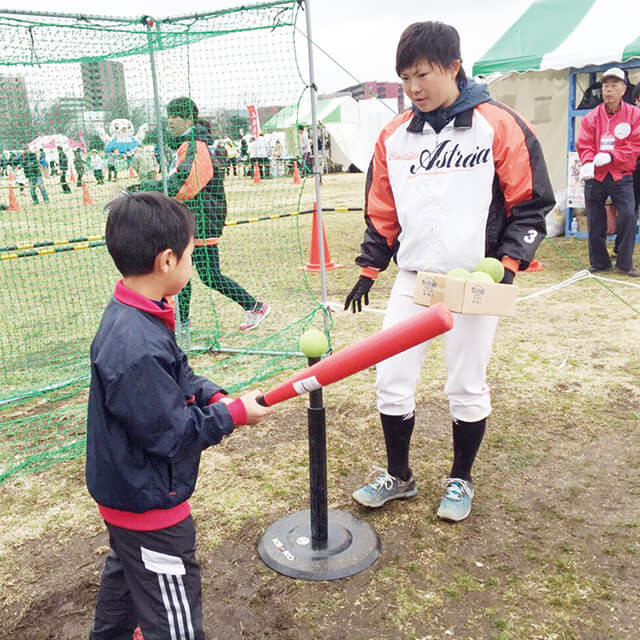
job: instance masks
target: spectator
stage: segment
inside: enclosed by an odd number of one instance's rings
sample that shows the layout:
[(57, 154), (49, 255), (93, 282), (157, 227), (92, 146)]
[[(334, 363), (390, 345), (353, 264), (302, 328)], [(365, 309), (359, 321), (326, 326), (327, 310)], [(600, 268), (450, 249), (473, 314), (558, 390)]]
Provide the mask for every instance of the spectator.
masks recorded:
[(104, 161), (96, 149), (92, 149), (90, 153), (90, 165), (98, 185), (104, 185)]
[(48, 202), (49, 198), (43, 182), (43, 178), (41, 170), (41, 166), (37, 154), (25, 148), (22, 155), (22, 165), (25, 177), (29, 180), (31, 197), (34, 204), (39, 204), (36, 187), (39, 189), (44, 202)]
[(117, 167), (117, 157), (119, 153), (117, 149), (113, 149), (112, 151), (108, 152), (106, 157), (107, 171), (107, 181), (116, 181), (118, 176)]
[(266, 178), (270, 177), (270, 162), (271, 150), (269, 142), (261, 130), (256, 141), (255, 153), (261, 178)]
[(27, 181), (25, 174), (24, 167), (20, 164), (16, 164), (13, 169), (14, 173), (14, 177), (15, 181), (18, 186), (21, 193), (24, 193), (26, 187)]
[(213, 156), (214, 164), (215, 168), (219, 170), (224, 178), (225, 175), (227, 175), (228, 166), (229, 166), (226, 146), (224, 140), (220, 139), (217, 143), (214, 148)]
[(249, 163), (249, 148), (248, 143), (246, 137), (242, 137), (240, 141), (240, 160), (244, 169), (244, 175), (248, 174), (247, 168)]
[(57, 146), (59, 168), (60, 174), (60, 183), (62, 188), (62, 192), (66, 194), (71, 193), (71, 189), (67, 182), (66, 173), (69, 168), (69, 162), (68, 158), (66, 154), (61, 146)]
[(47, 173), (49, 169), (49, 163), (45, 154), (44, 149), (40, 149), (39, 154), (39, 162), (42, 168), (42, 172), (45, 177), (47, 176)]
[(275, 178), (281, 175), (284, 175), (283, 156), (283, 148), (281, 143), (279, 139), (276, 139), (274, 146), (273, 153), (273, 169), (272, 174)]
[(224, 142), (228, 161), (227, 168), (227, 176), (231, 175), (231, 171), (233, 171), (233, 175), (236, 176), (238, 175), (238, 150), (232, 140), (228, 136)]
[(159, 168), (156, 159), (154, 148), (140, 145), (133, 151), (131, 166), (137, 174), (141, 180), (155, 180), (157, 177)]
[(589, 112), (582, 120), (576, 145), (582, 166), (580, 176), (585, 182), (584, 194), (588, 225), (588, 241), (591, 272), (609, 271), (613, 269), (606, 244), (607, 228), (605, 201), (609, 195), (617, 211), (617, 229), (618, 237), (616, 267), (620, 272), (633, 277), (640, 277), (640, 271), (633, 266), (633, 253), (635, 242), (635, 222), (633, 176), (640, 150), (640, 109), (621, 100), (627, 89), (624, 72), (619, 68), (613, 67), (603, 72), (602, 87), (603, 102)]
[(76, 172), (76, 186), (81, 187), (83, 182), (83, 178), (85, 171), (86, 167), (82, 152), (80, 148), (76, 148), (74, 151), (74, 165)]
[(304, 175), (310, 175), (312, 170), (311, 155), (312, 149), (309, 137), (303, 125), (299, 125), (298, 129), (299, 133), (299, 145), (303, 160), (302, 170)]

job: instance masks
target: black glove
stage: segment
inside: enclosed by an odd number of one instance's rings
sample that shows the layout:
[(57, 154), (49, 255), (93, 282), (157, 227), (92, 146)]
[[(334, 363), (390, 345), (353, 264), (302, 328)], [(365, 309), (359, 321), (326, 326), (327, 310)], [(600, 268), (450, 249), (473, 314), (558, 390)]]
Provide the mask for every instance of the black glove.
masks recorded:
[(504, 275), (502, 280), (501, 281), (502, 284), (512, 284), (514, 280), (515, 276), (514, 272), (507, 268), (505, 268), (504, 271)]
[(364, 304), (368, 306), (369, 302), (368, 293), (375, 282), (374, 280), (365, 276), (360, 276), (358, 281), (345, 300), (344, 310), (347, 310), (351, 304), (353, 314), (357, 311), (360, 312), (362, 309), (362, 299), (364, 296)]

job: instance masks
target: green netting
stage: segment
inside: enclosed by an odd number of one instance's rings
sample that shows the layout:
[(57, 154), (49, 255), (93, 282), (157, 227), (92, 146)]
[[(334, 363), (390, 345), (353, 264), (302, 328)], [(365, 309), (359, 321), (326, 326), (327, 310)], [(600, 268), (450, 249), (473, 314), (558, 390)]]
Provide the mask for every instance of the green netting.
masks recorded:
[[(288, 0), (187, 18), (159, 20), (123, 20), (10, 13), (0, 14), (0, 351), (3, 365), (0, 378), (0, 480), (21, 469), (33, 469), (80, 452), (84, 431), (84, 411), (76, 409), (44, 414), (27, 404), (28, 418), (18, 417), (26, 399), (44, 395), (56, 399), (84, 391), (88, 382), (88, 349), (118, 276), (104, 244), (104, 206), (125, 188), (149, 178), (162, 179), (162, 153), (170, 169), (173, 151), (168, 147), (166, 105), (173, 97), (188, 96), (196, 102), (214, 140), (211, 149), (218, 171), (223, 173), (228, 210), (225, 231), (219, 243), (221, 270), (257, 300), (271, 303), (272, 313), (255, 331), (239, 331), (246, 312), (238, 303), (206, 285), (193, 269), (190, 328), (179, 335), (184, 347), (214, 354), (204, 372), (235, 391), (286, 368), (303, 366), (296, 341), (306, 326), (323, 324), (322, 306), (313, 291), (319, 288), (300, 267), (306, 261), (313, 216), (297, 214), (313, 210), (313, 195), (304, 196), (296, 174), (304, 169), (293, 120), (289, 131), (266, 132), (270, 149), (265, 159), (253, 138), (248, 106), (255, 106), (264, 123), (284, 105), (298, 104), (307, 95), (298, 68), (294, 35), (298, 3)], [(195, 256), (205, 274), (211, 266), (211, 255)]]

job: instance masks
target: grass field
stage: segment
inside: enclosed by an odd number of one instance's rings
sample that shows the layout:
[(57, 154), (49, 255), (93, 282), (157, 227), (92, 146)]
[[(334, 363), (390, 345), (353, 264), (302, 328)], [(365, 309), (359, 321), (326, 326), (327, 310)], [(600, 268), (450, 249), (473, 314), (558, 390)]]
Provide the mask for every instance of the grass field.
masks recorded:
[[(55, 177), (46, 181), (51, 202), (32, 205), (27, 188), (23, 194), (18, 193), (20, 211), (0, 211), (0, 247), (19, 247), (13, 251), (3, 250), (0, 255), (4, 258), (31, 250), (49, 251), (73, 246), (81, 249), (38, 256), (4, 259), (0, 263), (2, 327), (0, 346), (6, 365), (0, 373), (0, 401), (87, 375), (87, 349), (118, 275), (105, 247), (84, 248), (83, 243), (67, 243), (69, 239), (84, 238), (100, 239), (104, 234), (104, 205), (134, 180), (124, 179), (103, 185), (87, 183), (94, 205), (83, 205), (83, 190), (74, 186), (72, 194), (63, 194)], [(237, 329), (243, 318), (243, 310), (227, 298), (202, 286), (195, 273), (192, 296), (194, 343), (203, 346), (225, 346), (238, 349), (247, 348), (297, 321), (317, 306), (312, 285), (317, 279), (297, 270), (308, 258), (312, 215), (232, 225), (236, 222), (266, 216), (286, 215), (313, 209), (313, 181), (307, 181), (303, 190), (289, 176), (254, 184), (252, 179), (230, 176), (225, 180), (228, 205), (227, 228), (219, 246), (224, 273), (237, 281), (258, 299), (275, 300), (273, 316), (266, 330), (243, 335)], [(336, 187), (328, 206), (336, 206), (344, 195), (344, 188)], [(276, 340), (284, 350), (295, 350), (295, 339)], [(36, 247), (43, 242), (56, 242), (56, 247)], [(240, 376), (236, 382), (250, 381), (253, 375)]]
[[(561, 238), (543, 242), (537, 256), (545, 269), (517, 276), (520, 299), (516, 317), (500, 320), (488, 376), (494, 409), (474, 473), (476, 495), (472, 516), (458, 526), (439, 522), (435, 515), (451, 456), (450, 418), (443, 388), (445, 377), (442, 343), (437, 339), (428, 355), (417, 392), (418, 407), (411, 462), (420, 489), (416, 499), (371, 512), (356, 506), (349, 497), (376, 464), (384, 463), (384, 446), (375, 406), (372, 369), (326, 388), (329, 507), (348, 511), (370, 523), (382, 540), (382, 553), (373, 566), (352, 578), (325, 583), (297, 581), (273, 573), (257, 558), (256, 543), (269, 524), (287, 514), (308, 507), (308, 472), (305, 398), (298, 398), (279, 406), (276, 414), (262, 425), (242, 428), (203, 455), (199, 484), (191, 501), (199, 538), (205, 624), (209, 638), (332, 639), (588, 640), (635, 639), (640, 627), (640, 484), (637, 471), (640, 465), (640, 289), (627, 277), (582, 278), (566, 287), (528, 298), (572, 277), (588, 263), (585, 241)], [(15, 640), (84, 638), (90, 623), (107, 542), (102, 523), (84, 485), (82, 457), (40, 473), (21, 475), (4, 483), (0, 527), (0, 636)], [(327, 274), (328, 299), (341, 302), (358, 277), (354, 263), (364, 227), (361, 214), (335, 214), (325, 217), (331, 258), (347, 267)], [(340, 311), (333, 314), (332, 344), (337, 350), (378, 329), (395, 270), (392, 265), (372, 289), (370, 310), (356, 315)], [(362, 206), (364, 175), (328, 175), (322, 190), (323, 205)], [(52, 406), (81, 416), (85, 397), (83, 392)], [(197, 371), (210, 372), (220, 356), (202, 355), (190, 359)], [(264, 390), (288, 374), (284, 371), (257, 385)], [(309, 236), (301, 233), (302, 262), (306, 259)], [(310, 276), (310, 287), (317, 298), (320, 279)], [(314, 197), (308, 183), (301, 208)], [(26, 415), (42, 406), (23, 405)]]

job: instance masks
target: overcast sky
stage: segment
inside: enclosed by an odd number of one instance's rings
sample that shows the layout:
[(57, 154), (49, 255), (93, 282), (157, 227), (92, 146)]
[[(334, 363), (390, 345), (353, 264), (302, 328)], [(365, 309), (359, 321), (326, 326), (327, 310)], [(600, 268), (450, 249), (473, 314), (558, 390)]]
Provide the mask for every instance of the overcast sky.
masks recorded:
[[(310, 0), (312, 24), (312, 37), (315, 43), (330, 54), (348, 73), (341, 71), (339, 67), (318, 49), (314, 51), (316, 82), (321, 93), (333, 91), (362, 81), (397, 81), (394, 65), (396, 45), (402, 30), (414, 21), (439, 20), (454, 25), (461, 35), (463, 63), (467, 72), (471, 73), (472, 65), (527, 8), (532, 0)], [(42, 11), (72, 13), (94, 13), (100, 15), (135, 17), (147, 14), (158, 18), (216, 10), (224, 7), (256, 4), (255, 0), (183, 0), (179, 3), (163, 0), (110, 0), (104, 3), (90, 3), (85, 0), (23, 0), (12, 7), (32, 11)], [(304, 16), (298, 22), (300, 29), (306, 29)]]

